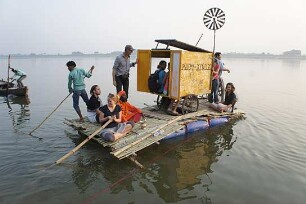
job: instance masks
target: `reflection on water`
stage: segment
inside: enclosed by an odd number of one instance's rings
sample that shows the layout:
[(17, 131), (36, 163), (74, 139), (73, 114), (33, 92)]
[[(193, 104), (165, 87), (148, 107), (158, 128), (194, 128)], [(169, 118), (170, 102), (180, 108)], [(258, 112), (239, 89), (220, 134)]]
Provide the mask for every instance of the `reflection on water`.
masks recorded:
[(151, 167), (150, 172), (146, 176), (150, 175), (150, 179), (159, 195), (165, 202), (176, 202), (187, 199), (199, 197), (199, 195), (196, 191), (201, 190), (203, 196), (200, 199), (205, 203), (210, 203), (211, 200), (206, 193), (210, 190), (209, 188), (213, 183), (209, 175), (209, 174), (213, 173), (212, 164), (218, 162), (218, 158), (227, 150), (231, 149), (237, 138), (233, 138), (233, 131), (232, 129), (233, 123), (225, 126), (208, 130), (201, 135), (197, 134), (193, 136), (192, 140), (186, 144), (184, 144), (181, 148), (175, 149), (171, 157), (166, 156)]
[(7, 99), (6, 97), (3, 103), (6, 103), (9, 110), (8, 112), (10, 117), (11, 118), (13, 127), (17, 129), (20, 129), (19, 127), (17, 128), (17, 126), (21, 126), (25, 124), (29, 119), (30, 121), (30, 108), (29, 110), (30, 99), (26, 96), (20, 96), (16, 97), (16, 96), (9, 95)]
[[(123, 191), (133, 192), (137, 192), (139, 187), (149, 193), (156, 192), (164, 202), (176, 202), (192, 198), (196, 198), (200, 200), (204, 203), (211, 203), (208, 193), (213, 182), (209, 175), (213, 173), (212, 164), (216, 163), (225, 150), (230, 150), (236, 141), (236, 137), (233, 137), (233, 123), (218, 128), (214, 128), (200, 134), (193, 135), (182, 141), (167, 141), (157, 147), (150, 147), (144, 151), (139, 156), (139, 161), (145, 165), (147, 169), (141, 170), (136, 167), (130, 161), (126, 160), (119, 161), (111, 156), (101, 145), (94, 142), (87, 143), (83, 148), (81, 153), (77, 155), (75, 161), (73, 161), (72, 178), (75, 184), (79, 189), (81, 193), (85, 193), (87, 189), (95, 185), (96, 180), (102, 179), (111, 186), (111, 194), (118, 194)], [(66, 132), (67, 137), (71, 139), (76, 146), (84, 140), (84, 138), (80, 138), (78, 134), (74, 134)], [(104, 196), (100, 195), (96, 198), (98, 202)], [(200, 189), (201, 193), (197, 193)]]
[(282, 60), (282, 65), (284, 68), (285, 69), (289, 67), (291, 68), (289, 69), (293, 69), (296, 70), (300, 69), (301, 64), (301, 60), (295, 59), (286, 59)]
[[(93, 141), (89, 141), (86, 145), (83, 146), (75, 160), (73, 161), (72, 172), (72, 179), (80, 191), (80, 193), (85, 193), (88, 188), (92, 187), (97, 180), (103, 178), (105, 179), (107, 183), (113, 183), (117, 182), (119, 176), (125, 175), (132, 170), (135, 170), (135, 166), (128, 161), (124, 160), (120, 161), (109, 154), (109, 151), (100, 145)], [(66, 131), (66, 136), (70, 138), (76, 146), (80, 144), (84, 139), (84, 137), (80, 137), (80, 135), (71, 133)], [(118, 188), (112, 193), (119, 192), (127, 188), (131, 190), (131, 186), (129, 188), (125, 185)], [(122, 165), (127, 165), (126, 168), (122, 168)], [(63, 166), (70, 167), (65, 164), (60, 164)], [(131, 183), (127, 184), (131, 185)]]

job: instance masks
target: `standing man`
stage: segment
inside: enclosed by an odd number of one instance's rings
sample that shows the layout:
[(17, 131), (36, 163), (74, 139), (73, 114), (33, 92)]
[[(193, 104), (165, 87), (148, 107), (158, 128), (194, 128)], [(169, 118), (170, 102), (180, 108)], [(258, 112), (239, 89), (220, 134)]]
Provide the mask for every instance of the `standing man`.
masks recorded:
[(219, 71), (219, 86), (221, 86), (221, 102), (224, 102), (225, 88), (223, 79), (221, 77), (223, 71), (228, 71), (226, 72), (230, 73), (230, 70), (224, 67), (224, 64), (222, 60), (221, 59), (222, 55), (221, 57), (221, 52), (216, 52), (215, 55), (215, 59), (217, 60), (217, 64), (218, 64), (220, 68)]
[[(86, 94), (84, 79), (85, 77), (89, 78), (92, 76), (92, 72), (94, 68), (94, 66), (93, 65), (87, 73), (84, 69), (78, 68), (77, 69), (76, 64), (74, 61), (70, 61), (65, 64), (70, 72), (68, 78), (68, 87), (69, 93), (73, 93), (72, 97), (73, 99), (73, 106), (77, 113), (81, 122), (83, 119), (83, 115), (82, 117), (81, 111), (79, 107), (79, 97), (81, 96), (86, 105), (89, 100), (87, 93)], [(71, 86), (73, 83), (73, 89)]]
[(16, 79), (17, 80), (17, 84), (19, 88), (23, 88), (24, 86), (22, 82), (22, 80), (26, 78), (26, 73), (20, 70), (12, 68), (10, 68), (13, 73), (14, 71), (14, 76), (10, 78), (12, 79)]
[(123, 53), (116, 57), (113, 68), (112, 74), (113, 80), (113, 84), (116, 88), (117, 93), (121, 91), (123, 87), (123, 89), (125, 92), (128, 99), (129, 79), (129, 75), (130, 67), (134, 67), (136, 63), (137, 62), (130, 63), (130, 56), (134, 50), (132, 46), (131, 45), (127, 45), (125, 46), (125, 50)]

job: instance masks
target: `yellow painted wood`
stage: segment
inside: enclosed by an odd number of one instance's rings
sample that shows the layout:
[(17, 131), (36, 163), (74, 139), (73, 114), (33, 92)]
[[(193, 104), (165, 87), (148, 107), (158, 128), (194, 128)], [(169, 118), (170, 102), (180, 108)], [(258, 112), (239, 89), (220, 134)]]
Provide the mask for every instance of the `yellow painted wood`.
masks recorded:
[(180, 73), (181, 59), (182, 51), (178, 50), (172, 50), (171, 53), (170, 64), (169, 87), (168, 89), (170, 98), (176, 99), (180, 99)]
[(190, 94), (201, 95), (205, 94), (210, 93), (211, 87), (211, 70), (213, 55), (212, 53), (206, 53), (194, 52), (178, 50), (138, 50), (137, 55), (138, 62), (137, 73), (137, 91), (145, 92), (150, 93), (148, 86), (148, 78), (152, 72), (151, 61), (152, 58), (166, 58), (170, 57), (169, 86), (168, 91), (168, 95), (170, 98), (179, 99), (185, 96)]
[(137, 68), (137, 91), (144, 92), (150, 92), (148, 88), (148, 79), (150, 75), (151, 71), (151, 50), (138, 50), (137, 53), (137, 61), (138, 59)]
[(212, 53), (203, 53), (195, 52), (183, 51), (181, 56), (180, 79), (180, 96), (182, 97), (191, 94), (201, 95), (203, 94), (210, 93), (211, 87), (211, 79)]
[(151, 50), (151, 57), (154, 58), (170, 58), (170, 55), (171, 51), (169, 50)]

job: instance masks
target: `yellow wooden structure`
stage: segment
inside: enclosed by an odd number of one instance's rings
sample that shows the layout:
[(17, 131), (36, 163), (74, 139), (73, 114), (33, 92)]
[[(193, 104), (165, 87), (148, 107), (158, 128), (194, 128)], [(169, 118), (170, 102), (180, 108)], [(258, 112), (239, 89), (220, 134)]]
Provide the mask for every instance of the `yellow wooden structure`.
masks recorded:
[[(213, 54), (209, 51), (175, 40), (156, 40), (156, 42), (168, 45), (165, 49), (137, 50), (137, 57), (138, 61), (137, 70), (137, 90), (141, 92), (146, 92), (150, 93), (148, 86), (148, 79), (151, 73), (155, 71), (156, 67), (152, 67), (151, 63), (153, 58), (169, 58), (170, 65), (169, 78), (168, 97), (175, 99), (179, 99), (190, 94), (199, 95), (210, 93), (211, 89), (211, 71)], [(167, 48), (171, 46), (179, 48), (182, 50), (171, 50)]]

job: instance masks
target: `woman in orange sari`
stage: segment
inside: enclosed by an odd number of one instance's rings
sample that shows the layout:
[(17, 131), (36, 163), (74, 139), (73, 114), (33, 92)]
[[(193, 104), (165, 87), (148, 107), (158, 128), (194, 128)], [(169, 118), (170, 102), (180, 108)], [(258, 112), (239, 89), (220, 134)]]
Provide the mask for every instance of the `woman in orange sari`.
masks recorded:
[(132, 121), (136, 123), (140, 121), (141, 117), (143, 117), (142, 111), (138, 108), (132, 105), (128, 102), (127, 101), (127, 97), (125, 91), (120, 91), (119, 93), (118, 91), (119, 100), (118, 104), (120, 105), (122, 112), (122, 121), (120, 122)]

